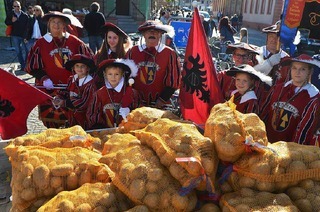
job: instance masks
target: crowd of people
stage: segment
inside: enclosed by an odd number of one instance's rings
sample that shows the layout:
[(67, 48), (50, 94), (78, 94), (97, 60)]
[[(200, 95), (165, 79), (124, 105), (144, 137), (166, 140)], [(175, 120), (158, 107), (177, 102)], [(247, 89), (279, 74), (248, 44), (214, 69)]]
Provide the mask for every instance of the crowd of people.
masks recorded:
[[(55, 127), (81, 125), (85, 130), (92, 129), (117, 127), (121, 121), (126, 119), (131, 110), (143, 106), (162, 108), (169, 103), (171, 97), (180, 86), (182, 68), (177, 52), (162, 42), (162, 37), (171, 30), (168, 12), (163, 10), (160, 21), (148, 20), (137, 28), (143, 38), (138, 45), (133, 46), (129, 36), (115, 24), (104, 21), (99, 12), (99, 4), (95, 2), (91, 4), (91, 11), (86, 17), (84, 26), (88, 26), (89, 36), (89, 46), (66, 30), (71, 23), (69, 17), (59, 11), (52, 11), (46, 14), (36, 5), (32, 19), (19, 9), (21, 3), (15, 0), (13, 13), (8, 15), (6, 25), (12, 24), (14, 28), (12, 35), (21, 67), (35, 78), (35, 85), (53, 97), (52, 102), (47, 102), (40, 105), (40, 118), (47, 127)], [(232, 98), (241, 113), (256, 113), (265, 123), (269, 141), (274, 142), (280, 140), (310, 145), (319, 145), (318, 141), (320, 125), (319, 118), (320, 104), (319, 100), (320, 94), (316, 86), (311, 83), (311, 77), (320, 65), (320, 60), (304, 54), (299, 54), (292, 58), (279, 46), (279, 26), (275, 24), (262, 30), (267, 35), (266, 45), (259, 47), (251, 45), (246, 42), (235, 43), (233, 36), (235, 28), (227, 16), (219, 17), (219, 23), (215, 30), (220, 32), (221, 41), (231, 41), (226, 47), (225, 51), (233, 56), (234, 66), (229, 69), (216, 73), (225, 102)], [(28, 55), (26, 61), (21, 55), (21, 48), (27, 41), (29, 45)], [(21, 25), (30, 26), (30, 30), (24, 31), (20, 30)], [(68, 85), (63, 89), (56, 89), (60, 85)], [(96, 22), (96, 27), (91, 27), (92, 22)], [(216, 25), (208, 22), (209, 28)], [(99, 25), (97, 19), (102, 19)]]

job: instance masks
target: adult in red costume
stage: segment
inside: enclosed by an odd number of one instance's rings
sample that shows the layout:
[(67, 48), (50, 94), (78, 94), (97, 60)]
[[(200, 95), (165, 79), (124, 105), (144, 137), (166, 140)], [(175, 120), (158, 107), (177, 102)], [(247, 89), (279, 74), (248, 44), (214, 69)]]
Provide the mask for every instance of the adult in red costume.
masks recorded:
[(141, 101), (144, 106), (151, 106), (161, 108), (166, 104), (175, 91), (179, 88), (180, 80), (181, 66), (177, 55), (175, 51), (160, 42), (162, 34), (171, 31), (173, 26), (164, 25), (160, 22), (154, 21), (147, 21), (138, 28), (138, 29), (143, 35), (145, 42), (131, 48), (127, 53), (127, 58), (134, 60), (139, 68), (138, 74), (135, 80), (134, 88), (138, 91)]
[[(68, 80), (71, 75), (71, 72), (65, 69), (65, 63), (70, 59), (72, 55), (79, 54), (83, 54), (92, 57), (93, 55), (91, 50), (78, 38), (66, 32), (66, 28), (67, 24), (70, 24), (70, 20), (64, 13), (54, 11), (45, 15), (43, 19), (48, 22), (48, 26), (49, 32), (37, 41), (36, 42), (28, 54), (26, 71), (36, 78), (35, 82), (37, 86), (43, 86), (45, 92), (53, 96), (57, 96), (58, 90), (54, 88), (60, 84), (67, 84)], [(55, 108), (50, 102), (39, 106), (40, 118), (46, 127), (60, 127), (66, 125), (67, 118), (66, 111), (62, 108)]]

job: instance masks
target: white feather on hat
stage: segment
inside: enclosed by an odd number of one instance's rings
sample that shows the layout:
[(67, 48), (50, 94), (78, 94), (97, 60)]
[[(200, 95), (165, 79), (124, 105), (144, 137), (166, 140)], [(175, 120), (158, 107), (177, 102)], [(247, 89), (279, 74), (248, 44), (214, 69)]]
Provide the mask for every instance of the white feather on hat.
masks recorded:
[(130, 69), (130, 73), (129, 77), (128, 82), (130, 86), (135, 83), (133, 78), (137, 76), (138, 72), (138, 68), (134, 61), (129, 59), (119, 59), (119, 58), (115, 60), (114, 63), (119, 63), (125, 65)]

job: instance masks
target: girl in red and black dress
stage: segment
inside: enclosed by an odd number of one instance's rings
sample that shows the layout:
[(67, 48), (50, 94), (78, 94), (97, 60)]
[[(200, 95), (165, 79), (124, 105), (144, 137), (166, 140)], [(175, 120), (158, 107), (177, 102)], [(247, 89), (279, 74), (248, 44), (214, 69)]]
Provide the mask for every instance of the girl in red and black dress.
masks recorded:
[(304, 54), (303, 54), (295, 58), (289, 60), (291, 64), (290, 71), (291, 80), (287, 82), (275, 85), (270, 91), (261, 110), (261, 119), (265, 122), (267, 134), (269, 142), (285, 141), (290, 142), (296, 142), (301, 144), (316, 145), (308, 139), (316, 128), (317, 120), (316, 114), (319, 109), (316, 99), (319, 99), (319, 90), (314, 85), (310, 83), (311, 76), (313, 72), (314, 66), (320, 67), (320, 63), (309, 56)]
[[(101, 28), (102, 32), (104, 35), (104, 40), (100, 48), (96, 54), (95, 57), (95, 61), (97, 66), (103, 61), (107, 59), (111, 59), (124, 58), (126, 53), (129, 48), (131, 48), (132, 44), (130, 37), (121, 29), (117, 26), (112, 23), (108, 22)], [(94, 78), (98, 87), (99, 88), (103, 86), (104, 82), (102, 78), (96, 75)]]
[(61, 93), (63, 99), (61, 102), (59, 98), (55, 97), (53, 103), (58, 107), (60, 106), (68, 108), (68, 120), (69, 126), (80, 125), (84, 130), (88, 129), (88, 121), (86, 117), (87, 110), (90, 103), (96, 90), (96, 86), (90, 73), (92, 74), (95, 68), (94, 60), (86, 56), (87, 55), (76, 54), (66, 64), (66, 69), (72, 72), (73, 74), (69, 79), (67, 88), (67, 92)]
[(261, 73), (256, 71), (252, 66), (245, 64), (240, 65), (232, 67), (231, 69), (226, 72), (226, 75), (235, 77), (235, 85), (236, 89), (231, 92), (231, 96), (234, 96), (234, 102), (237, 106), (236, 108), (239, 112), (244, 113), (257, 113), (258, 115), (259, 110), (258, 99), (256, 94), (254, 90), (256, 81), (260, 81), (271, 85), (272, 81), (271, 77), (269, 77)]
[(135, 80), (131, 79), (137, 75), (138, 69), (134, 62), (132, 60), (124, 59), (110, 59), (102, 62), (99, 66), (98, 72), (102, 74), (105, 81), (104, 86), (99, 89), (95, 94), (90, 109), (87, 114), (90, 119), (90, 127), (94, 129), (97, 128), (112, 128), (118, 126), (122, 119), (126, 119), (126, 116), (131, 112), (129, 111), (136, 107), (136, 95), (134, 90), (131, 86)]

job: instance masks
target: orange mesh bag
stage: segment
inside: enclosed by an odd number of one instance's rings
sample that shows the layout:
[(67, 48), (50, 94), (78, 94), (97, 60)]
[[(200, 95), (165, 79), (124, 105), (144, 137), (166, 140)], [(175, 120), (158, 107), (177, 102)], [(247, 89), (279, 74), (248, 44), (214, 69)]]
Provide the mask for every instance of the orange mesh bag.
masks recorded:
[(16, 147), (13, 145), (9, 145), (4, 149), (9, 157), (12, 167), (12, 179), (11, 183), (12, 191), (12, 201), (13, 211), (23, 211), (27, 210), (34, 211), (38, 209), (42, 204), (60, 192), (66, 190), (72, 190), (77, 188), (86, 183), (105, 182), (111, 181), (107, 172), (106, 165), (98, 162), (102, 155), (92, 151), (81, 147), (69, 148), (56, 148), (52, 149), (36, 146), (22, 146)]
[(34, 134), (18, 137), (12, 140), (12, 143), (18, 146), (37, 146), (37, 145), (49, 148), (62, 147), (67, 148), (79, 146), (80, 147), (84, 147), (91, 148), (92, 144), (94, 143), (97, 145), (101, 146), (101, 140), (94, 138), (85, 132), (81, 126), (77, 125), (72, 127), (63, 129), (58, 129), (50, 128), (38, 134)]
[(195, 125), (186, 123), (182, 123), (166, 119), (159, 119), (148, 125), (142, 130), (137, 130), (133, 132), (137, 138), (141, 140), (142, 143), (147, 145), (155, 151), (160, 159), (161, 163), (168, 168), (172, 176), (177, 179), (184, 188), (192, 187), (196, 187), (200, 190), (208, 189), (209, 192), (213, 192), (214, 188), (212, 182), (214, 182), (218, 164), (218, 159), (215, 152), (212, 141), (208, 138), (203, 136), (197, 129)]
[(320, 211), (320, 182), (309, 179), (301, 181), (297, 186), (290, 187), (284, 192), (290, 197), (294, 204), (298, 207), (300, 211), (307, 212), (316, 212)]
[(160, 118), (179, 119), (179, 117), (178, 117), (171, 112), (149, 107), (141, 107), (132, 111), (127, 117), (127, 121), (124, 120), (120, 123), (118, 132), (123, 133), (127, 133), (133, 130), (141, 129), (148, 125), (148, 124), (153, 122)]
[(279, 142), (267, 145), (272, 151), (265, 152), (264, 154), (255, 153), (250, 155), (245, 155), (233, 164), (233, 173), (229, 176), (228, 181), (235, 190), (239, 190), (241, 188), (251, 188), (255, 190), (273, 192), (283, 192), (284, 190), (297, 184), (303, 180), (308, 179), (320, 180), (320, 149), (315, 146), (302, 145), (295, 143), (279, 141)]
[(141, 145), (139, 140), (131, 134), (114, 134), (105, 144), (103, 152), (104, 156), (99, 161), (106, 164), (110, 167), (109, 174), (113, 183), (137, 205), (145, 205), (152, 211), (192, 211), (196, 205), (197, 199), (194, 192), (192, 192), (184, 196), (180, 196), (178, 192), (180, 185), (178, 181), (172, 177), (166, 168), (160, 163), (159, 159), (153, 150), (145, 146)]
[(267, 146), (268, 142), (266, 135), (265, 126), (263, 122), (259, 118), (256, 114), (252, 113), (247, 114), (243, 114), (237, 111), (234, 103), (232, 103), (232, 98), (231, 101), (225, 103), (217, 104), (212, 108), (209, 117), (206, 122), (205, 127), (204, 135), (210, 138), (214, 144), (219, 159), (226, 162), (234, 162), (247, 152), (254, 151), (264, 151), (264, 147)]
[(287, 195), (283, 193), (277, 194), (266, 192), (260, 192), (252, 190), (247, 188), (244, 188), (236, 192), (224, 194), (220, 200), (219, 204), (222, 211), (227, 212), (273, 212), (280, 211), (295, 212), (299, 212), (299, 209), (295, 206)]
[(58, 211), (124, 211), (129, 209), (133, 207), (133, 203), (120, 191), (111, 183), (86, 183), (77, 189), (72, 191), (63, 191), (58, 194), (38, 209), (37, 212)]

